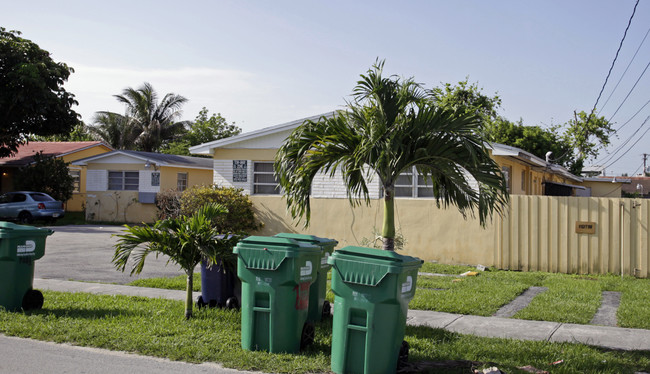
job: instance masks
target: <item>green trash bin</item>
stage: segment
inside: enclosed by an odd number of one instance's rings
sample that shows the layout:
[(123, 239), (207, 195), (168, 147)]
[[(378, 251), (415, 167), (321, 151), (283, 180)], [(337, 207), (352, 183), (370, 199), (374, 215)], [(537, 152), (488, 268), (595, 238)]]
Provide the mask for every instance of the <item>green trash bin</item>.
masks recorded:
[(246, 350), (263, 350), (275, 353), (281, 352), (296, 353), (314, 340), (314, 325), (307, 321), (310, 287), (316, 280), (317, 268), (320, 258), (320, 248), (309, 244), (286, 238), (251, 236), (240, 241), (233, 250), (238, 255), (237, 274), (242, 282), (241, 317), (242, 348)]
[(331, 266), (327, 261), (332, 254), (337, 244), (338, 246), (338, 241), (331, 239), (318, 237), (313, 235), (299, 234), (281, 233), (274, 236), (277, 237), (288, 238), (318, 246), (321, 250), (320, 265), (317, 271), (317, 278), (310, 288), (309, 299), (308, 321), (318, 322), (325, 317), (329, 317), (331, 309), (329, 302), (325, 300), (327, 288), (327, 274)]
[(34, 261), (43, 257), (46, 237), (54, 232), (49, 229), (19, 225), (7, 222), (0, 222), (0, 305), (8, 310), (16, 310), (21, 308), (25, 310), (42, 308), (43, 302), (43, 296), (41, 292), (33, 289)]
[(394, 252), (370, 248), (348, 246), (334, 252), (328, 261), (333, 265), (331, 290), (335, 293), (331, 361), (331, 370), (336, 373), (395, 373), (399, 361), (406, 361), (408, 354), (408, 346), (403, 340), (409, 301), (414, 297), (418, 270), (424, 262), (418, 258), (400, 255)]

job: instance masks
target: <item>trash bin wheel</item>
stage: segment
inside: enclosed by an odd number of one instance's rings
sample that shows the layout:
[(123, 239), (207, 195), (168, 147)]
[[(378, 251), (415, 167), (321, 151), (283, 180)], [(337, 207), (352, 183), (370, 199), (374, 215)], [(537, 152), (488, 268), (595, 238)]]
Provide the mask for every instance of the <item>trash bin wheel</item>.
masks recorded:
[(226, 300), (226, 308), (231, 309), (239, 309), (239, 303), (237, 298), (235, 297), (231, 297)]
[(322, 311), (322, 318), (325, 319), (330, 317), (331, 313), (331, 305), (328, 300), (324, 301)]
[(199, 296), (197, 300), (197, 305), (199, 309), (201, 309), (207, 305), (204, 301), (202, 297), (203, 296)]
[(43, 295), (40, 291), (36, 290), (30, 289), (25, 294), (22, 301), (22, 306), (23, 310), (32, 310), (41, 309), (43, 305), (44, 301)]
[(407, 365), (408, 361), (409, 351), (409, 346), (408, 342), (404, 341), (402, 341), (398, 356), (398, 362), (397, 366), (398, 370), (403, 367)]
[(302, 334), (301, 335), (300, 350), (304, 350), (307, 346), (313, 344), (315, 336), (315, 331), (314, 324), (310, 322), (306, 322), (303, 326)]

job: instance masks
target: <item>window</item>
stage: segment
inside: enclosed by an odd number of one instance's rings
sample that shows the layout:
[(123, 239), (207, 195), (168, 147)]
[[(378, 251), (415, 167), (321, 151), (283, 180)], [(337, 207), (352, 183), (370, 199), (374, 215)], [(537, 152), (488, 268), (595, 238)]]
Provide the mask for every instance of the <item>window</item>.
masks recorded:
[(280, 189), (278, 181), (274, 174), (273, 162), (254, 162), (253, 173), (253, 194), (280, 194)]
[(509, 194), (511, 191), (511, 177), (510, 179), (511, 173), (511, 167), (509, 166), (502, 166), (501, 170), (504, 177), (506, 181), (507, 191)]
[(108, 171), (108, 190), (125, 190), (138, 191), (139, 187), (139, 171)]
[(160, 186), (160, 172), (152, 172), (151, 175), (151, 186)]
[(48, 195), (41, 193), (31, 193), (30, 196), (34, 201), (40, 202), (55, 201), (54, 198), (53, 198)]
[(524, 169), (521, 173), (521, 188), (524, 194), (526, 193), (526, 172)]
[[(430, 184), (431, 182), (426, 180), (423, 176), (417, 174), (417, 169), (414, 166), (412, 169), (400, 174), (395, 183), (395, 197), (433, 197), (433, 188)], [(415, 174), (418, 178), (413, 178)]]
[(188, 174), (186, 173), (177, 173), (177, 190), (179, 191), (183, 191), (187, 189), (188, 181)]
[(73, 192), (77, 193), (80, 192), (80, 170), (70, 170), (69, 173), (73, 180)]

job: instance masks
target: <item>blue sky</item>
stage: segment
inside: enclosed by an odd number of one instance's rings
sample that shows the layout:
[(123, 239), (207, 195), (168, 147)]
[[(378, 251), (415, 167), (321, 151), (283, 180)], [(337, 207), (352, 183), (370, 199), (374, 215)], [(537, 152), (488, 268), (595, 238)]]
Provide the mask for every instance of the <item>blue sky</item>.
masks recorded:
[[(147, 80), (161, 95), (172, 91), (190, 99), (184, 110), (185, 119), (194, 119), (203, 106), (221, 115), (248, 131), (342, 108), (358, 78), (378, 57), (386, 60), (385, 72), (414, 78), (429, 88), (448, 82), (454, 83), (469, 77), (489, 94), (498, 93), (504, 101), (500, 113), (510, 120), (522, 120), (528, 125), (563, 124), (572, 117), (574, 110), (588, 110), (593, 107), (635, 4), (635, 0), (514, 1), (224, 1), (37, 1), (4, 3), (0, 19), (0, 26), (18, 31), (52, 53), (52, 57), (76, 69), (65, 87), (79, 99), (77, 110), (89, 124), (95, 111), (106, 110), (123, 112), (123, 108), (112, 96), (127, 87), (137, 87)], [(641, 1), (616, 64), (599, 105), (600, 113), (608, 118), (623, 104), (613, 119), (616, 129), (626, 122), (609, 148), (600, 152), (599, 162), (626, 140), (631, 139), (616, 155), (605, 159), (607, 175), (640, 172), (642, 153), (650, 153), (650, 133), (631, 146), (650, 126), (650, 121), (641, 126), (650, 113), (650, 104), (629, 120), (650, 98), (650, 72), (643, 76), (626, 101), (622, 102), (650, 60), (650, 40), (646, 40), (607, 105), (602, 107), (646, 34), (650, 20), (650, 1)]]

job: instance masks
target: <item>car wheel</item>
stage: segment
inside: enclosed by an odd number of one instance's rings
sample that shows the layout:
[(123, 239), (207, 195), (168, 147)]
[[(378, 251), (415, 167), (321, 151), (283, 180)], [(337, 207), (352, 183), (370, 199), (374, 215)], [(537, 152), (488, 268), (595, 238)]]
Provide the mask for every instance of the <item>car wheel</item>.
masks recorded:
[(22, 224), (28, 224), (32, 223), (33, 219), (32, 215), (28, 212), (21, 212), (18, 217), (18, 222)]

